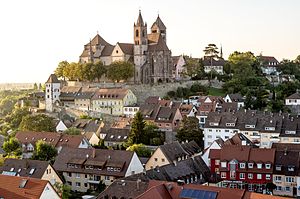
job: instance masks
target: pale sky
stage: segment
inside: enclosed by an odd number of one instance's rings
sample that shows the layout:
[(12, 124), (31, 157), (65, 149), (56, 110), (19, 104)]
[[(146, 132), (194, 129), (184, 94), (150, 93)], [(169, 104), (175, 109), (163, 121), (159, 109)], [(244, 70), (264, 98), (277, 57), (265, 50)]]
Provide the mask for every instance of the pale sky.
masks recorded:
[(234, 51), (250, 51), (259, 54), (274, 56), (280, 61), (284, 58), (295, 59), (300, 53), (300, 0), (184, 0), (70, 0), (2, 0), (0, 4), (0, 52), (1, 56), (0, 69), (0, 82), (45, 82), (50, 74), (54, 71), (58, 63), (63, 60), (71, 62), (77, 62), (85, 44), (96, 35), (97, 31), (109, 43), (116, 44), (116, 42), (133, 43), (133, 24), (137, 20), (139, 8), (141, 9), (143, 18), (148, 24), (149, 29), (155, 20), (158, 12), (167, 29), (167, 44), (172, 51), (172, 55), (186, 54), (195, 57), (202, 57), (204, 47), (209, 43), (222, 44), (225, 57)]

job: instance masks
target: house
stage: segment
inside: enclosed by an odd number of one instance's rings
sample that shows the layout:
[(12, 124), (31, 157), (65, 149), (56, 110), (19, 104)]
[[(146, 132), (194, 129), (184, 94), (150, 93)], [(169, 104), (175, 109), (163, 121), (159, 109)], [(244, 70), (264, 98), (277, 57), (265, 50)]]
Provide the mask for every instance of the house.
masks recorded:
[(129, 136), (130, 130), (129, 128), (110, 128), (110, 129), (104, 132), (106, 134), (104, 138), (104, 145), (108, 147), (112, 147), (121, 146), (125, 143), (127, 142)]
[(51, 132), (17, 132), (16, 137), (18, 140), (22, 145), (22, 153), (23, 151), (22, 157), (25, 158), (31, 158), (35, 149), (35, 145), (38, 140), (42, 140), (50, 144), (55, 147), (58, 151), (58, 153), (60, 152), (62, 148), (66, 147), (75, 148), (89, 148), (90, 146), (89, 142), (87, 140), (84, 136), (80, 135), (69, 135)]
[(202, 61), (204, 68), (204, 72), (207, 73), (211, 73), (209, 72), (213, 71), (219, 74), (223, 75), (224, 73), (223, 69), (225, 65), (225, 60), (223, 58), (219, 58), (217, 59), (208, 57), (204, 57)]
[(89, 189), (96, 189), (101, 180), (106, 185), (110, 185), (115, 179), (129, 176), (143, 171), (143, 167), (138, 157), (135, 152), (128, 151), (96, 149), (93, 148), (87, 149), (63, 148), (56, 158), (54, 165), (54, 168), (63, 175), (65, 179), (67, 184), (71, 187), (73, 191), (85, 192)]
[(275, 157), (275, 149), (271, 149), (253, 148), (251, 146), (225, 145), (220, 149), (213, 149), (210, 151), (211, 165), (211, 170), (212, 174), (218, 174), (222, 181), (219, 184), (219, 186), (226, 187), (245, 189), (249, 191), (262, 192), (266, 189), (266, 184), (273, 181), (272, 177), (274, 165)]
[(172, 100), (163, 100), (158, 97), (151, 96), (153, 97), (146, 98), (145, 103), (140, 106), (140, 111), (144, 117), (145, 120), (151, 122), (155, 124), (159, 127), (160, 130), (167, 132), (171, 132), (176, 131), (176, 130), (179, 126), (180, 121), (182, 120), (182, 116), (179, 109), (181, 104), (181, 103), (170, 101)]
[(245, 103), (245, 98), (240, 94), (238, 93), (234, 93), (236, 94), (228, 94), (224, 97), (224, 101), (228, 103), (231, 103), (236, 102), (238, 106), (238, 110), (239, 109), (245, 106), (244, 101)]
[[(296, 142), (298, 138), (298, 134), (292, 130), (291, 133), (288, 129), (292, 128), (296, 128), (296, 124), (299, 118), (294, 118), (286, 114), (280, 113), (276, 113), (253, 111), (241, 110), (237, 112), (212, 112), (208, 114), (207, 122), (205, 124), (203, 134), (204, 132), (204, 144), (205, 148), (209, 146), (212, 142), (220, 137), (224, 140), (226, 140), (230, 138), (237, 133), (241, 133), (254, 143), (263, 148), (270, 148), (272, 145), (272, 143), (281, 142), (291, 143), (292, 142)], [(283, 133), (283, 129), (287, 128), (287, 133)], [(295, 120), (295, 122), (291, 122), (291, 120)]]
[(70, 122), (61, 120), (58, 120), (56, 123), (56, 125), (55, 129), (56, 127), (56, 132), (63, 132), (67, 130), (68, 128), (69, 126), (70, 128)]
[(59, 199), (61, 198), (57, 193), (51, 184), (46, 180), (42, 180), (34, 178), (23, 177), (15, 176), (4, 175), (0, 175), (0, 198), (7, 199), (22, 199), (26, 198), (35, 199)]
[(76, 108), (75, 107), (75, 98), (80, 91), (81, 91), (82, 87), (78, 86), (66, 86), (62, 87), (59, 97), (60, 103), (66, 107)]
[(161, 166), (156, 166), (154, 169), (146, 170), (142, 173), (126, 177), (125, 179), (133, 180), (137, 180), (139, 179), (143, 181), (146, 180), (153, 180), (168, 181), (177, 182), (178, 180), (184, 183), (195, 183), (199, 184), (203, 183), (208, 182), (210, 175), (210, 170), (202, 159), (200, 155), (196, 155), (186, 159)]
[(300, 118), (291, 116), (292, 117), (285, 117), (283, 121), (281, 131), (279, 136), (280, 140), (279, 142), (282, 143), (293, 143), (300, 144)]
[(186, 159), (200, 153), (200, 147), (194, 142), (196, 141), (192, 141), (188, 143), (183, 143), (181, 144), (177, 141), (171, 143), (159, 146), (152, 155), (147, 162), (144, 169), (148, 170), (165, 165), (171, 164), (172, 163), (176, 164), (176, 163)]
[(8, 158), (10, 159), (5, 159), (3, 166), (0, 169), (0, 174), (4, 175), (17, 176), (35, 178), (43, 180), (47, 180), (53, 185), (56, 183), (62, 184), (63, 183), (59, 176), (56, 172), (55, 170), (49, 162), (45, 161), (34, 160), (26, 159), (12, 159)]
[(285, 99), (285, 105), (290, 106), (296, 106), (300, 105), (300, 94), (297, 92), (289, 96)]
[(210, 150), (215, 149), (221, 149), (221, 148), (224, 144), (224, 140), (221, 138), (217, 138), (219, 139), (214, 140), (210, 145), (201, 152), (201, 156), (206, 165), (209, 167), (211, 166), (210, 163), (210, 157), (209, 159)]
[(104, 89), (100, 89), (96, 92), (92, 98), (92, 110), (97, 113), (101, 113), (118, 116), (123, 115), (123, 110), (124, 106), (132, 105), (137, 103), (137, 99), (136, 97), (131, 90), (127, 89), (119, 88), (108, 88)]
[(278, 70), (277, 72), (277, 68), (279, 65), (279, 63), (275, 57), (271, 56), (259, 56), (257, 57), (260, 62), (262, 73), (267, 75), (276, 74), (277, 74)]
[(185, 64), (186, 66), (186, 61), (183, 55), (179, 55), (181, 56), (172, 56), (172, 60), (174, 68), (173, 69), (173, 75), (172, 75), (175, 80), (183, 80), (185, 77), (186, 73), (186, 69)]
[(79, 110), (85, 111), (89, 111), (92, 110), (92, 105), (91, 100), (93, 96), (97, 91), (100, 88), (95, 87), (91, 87), (87, 86), (89, 87), (82, 87), (80, 91), (80, 92), (77, 93), (74, 99), (75, 104), (75, 108)]
[(190, 117), (195, 117), (197, 113), (197, 110), (196, 106), (195, 106), (191, 104), (181, 104), (180, 109), (179, 107), (180, 112), (183, 117), (185, 116)]
[(276, 185), (276, 189), (272, 192), (276, 195), (288, 196), (292, 197), (299, 196), (297, 193), (298, 186), (297, 185), (297, 179), (299, 175), (299, 173), (300, 151), (290, 151), (286, 149), (284, 150), (276, 151), (274, 167), (273, 179), (273, 183)]
[(133, 105), (124, 106), (123, 108), (123, 112), (125, 116), (130, 118), (134, 118), (135, 114), (139, 111), (140, 107), (136, 104), (133, 104)]
[(82, 135), (88, 140), (91, 145), (96, 145), (99, 143), (100, 139), (99, 140), (100, 133), (103, 127), (104, 127), (104, 123), (102, 121), (89, 119), (77, 119), (72, 125), (73, 128), (76, 128), (80, 130)]

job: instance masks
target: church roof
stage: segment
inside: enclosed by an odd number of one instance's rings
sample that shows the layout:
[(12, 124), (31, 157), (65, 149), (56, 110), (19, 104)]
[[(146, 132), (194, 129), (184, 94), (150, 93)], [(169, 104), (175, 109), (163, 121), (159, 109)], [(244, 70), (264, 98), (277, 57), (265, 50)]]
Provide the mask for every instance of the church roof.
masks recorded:
[(101, 53), (101, 56), (110, 56), (111, 55), (113, 50), (115, 46), (110, 45), (106, 45), (108, 46), (105, 46)]
[(156, 20), (151, 27), (152, 29), (156, 24), (157, 26), (160, 30), (166, 30), (166, 27), (160, 18), (158, 14), (158, 16)]
[(133, 51), (134, 45), (129, 43), (118, 43), (118, 44), (123, 52), (125, 53), (123, 54), (133, 55)]
[(51, 74), (48, 79), (46, 83), (60, 83), (60, 82), (55, 74)]
[(149, 48), (147, 49), (151, 52), (152, 51), (169, 51), (169, 50), (166, 43), (160, 35), (158, 41), (156, 44), (152, 43), (154, 44), (149, 44)]
[(148, 39), (148, 43), (150, 44), (153, 43), (157, 43), (159, 39), (160, 33), (151, 33), (147, 35)]
[(136, 25), (139, 26), (144, 26), (144, 24), (143, 19), (141, 14), (141, 10), (139, 10), (139, 14)]
[[(108, 45), (112, 45), (110, 44), (103, 39), (98, 33), (91, 41), (91, 45), (93, 46), (100, 45), (100, 44), (105, 46)], [(90, 45), (90, 42), (86, 44), (86, 45)]]

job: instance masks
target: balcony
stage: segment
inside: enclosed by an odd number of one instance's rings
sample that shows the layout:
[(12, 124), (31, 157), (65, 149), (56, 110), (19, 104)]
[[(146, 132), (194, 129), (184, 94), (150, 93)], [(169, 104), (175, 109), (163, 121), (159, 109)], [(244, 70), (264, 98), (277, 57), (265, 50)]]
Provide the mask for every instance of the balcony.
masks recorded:
[(88, 183), (97, 184), (101, 183), (100, 182), (100, 177), (91, 177), (88, 179)]

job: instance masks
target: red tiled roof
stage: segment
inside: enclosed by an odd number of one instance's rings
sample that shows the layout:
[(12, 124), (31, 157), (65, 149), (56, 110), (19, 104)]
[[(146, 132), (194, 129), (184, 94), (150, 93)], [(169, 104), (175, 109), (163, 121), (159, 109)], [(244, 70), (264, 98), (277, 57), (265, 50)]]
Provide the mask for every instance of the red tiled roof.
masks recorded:
[(210, 159), (220, 159), (220, 155), (221, 149), (210, 149), (209, 156)]
[[(46, 180), (42, 180), (33, 178), (24, 177), (12, 176), (0, 175), (0, 196), (1, 198), (14, 199), (31, 199), (40, 198), (40, 197), (43, 192), (46, 185), (48, 184), (51, 186)], [(20, 184), (23, 180), (27, 180), (27, 182), (24, 187), (25, 188), (19, 188)]]

